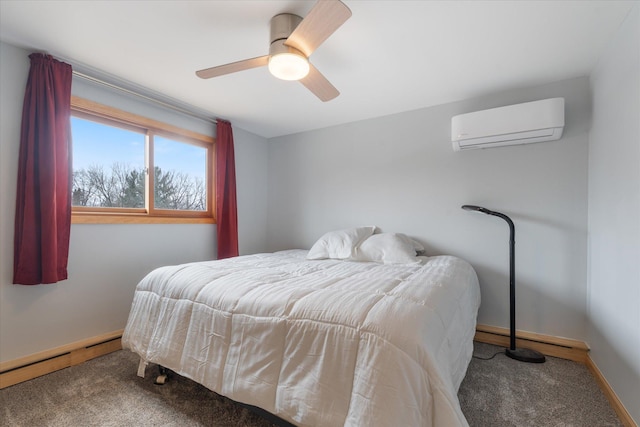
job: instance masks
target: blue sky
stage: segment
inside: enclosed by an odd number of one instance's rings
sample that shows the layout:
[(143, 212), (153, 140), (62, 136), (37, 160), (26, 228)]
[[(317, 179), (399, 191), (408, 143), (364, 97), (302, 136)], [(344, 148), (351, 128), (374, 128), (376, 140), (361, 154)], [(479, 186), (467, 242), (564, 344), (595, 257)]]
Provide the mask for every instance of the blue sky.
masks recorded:
[[(115, 163), (123, 163), (133, 168), (140, 169), (144, 168), (145, 135), (127, 130), (105, 125), (76, 117), (72, 117), (73, 153), (73, 169), (77, 170), (88, 167), (94, 164), (103, 164), (106, 171)], [(177, 142), (163, 137), (155, 136), (155, 164), (165, 170), (172, 170), (186, 173), (205, 179), (205, 160), (206, 150), (200, 147)]]
[(206, 177), (206, 150), (200, 147), (174, 141), (163, 137), (155, 136), (154, 141), (155, 166), (159, 166), (164, 170), (173, 170), (186, 173), (192, 176), (198, 176), (203, 179)]

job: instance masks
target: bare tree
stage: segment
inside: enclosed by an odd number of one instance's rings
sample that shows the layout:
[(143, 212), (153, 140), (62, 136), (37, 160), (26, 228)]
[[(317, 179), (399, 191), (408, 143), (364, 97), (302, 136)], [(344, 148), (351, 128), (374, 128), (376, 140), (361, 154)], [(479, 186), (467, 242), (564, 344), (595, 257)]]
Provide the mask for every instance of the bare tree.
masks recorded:
[[(145, 186), (146, 174), (144, 169), (138, 169), (122, 163), (114, 163), (109, 171), (105, 171), (101, 165), (93, 165), (73, 172), (73, 206), (111, 207), (140, 208), (145, 207)], [(155, 208), (162, 209), (185, 210), (206, 210), (206, 186), (202, 179), (181, 172), (171, 171), (166, 172), (157, 166), (154, 171), (154, 178), (155, 186), (154, 190)]]

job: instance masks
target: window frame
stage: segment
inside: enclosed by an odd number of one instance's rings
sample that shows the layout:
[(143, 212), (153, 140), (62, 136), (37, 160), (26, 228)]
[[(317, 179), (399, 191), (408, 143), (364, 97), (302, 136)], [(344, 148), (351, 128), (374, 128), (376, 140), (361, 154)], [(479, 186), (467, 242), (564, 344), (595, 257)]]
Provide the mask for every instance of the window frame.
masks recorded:
[[(157, 223), (216, 223), (214, 206), (215, 196), (215, 177), (214, 173), (215, 157), (215, 138), (131, 113), (75, 96), (71, 96), (71, 116), (142, 133), (146, 135), (146, 159), (147, 177), (145, 189), (145, 208), (116, 208), (72, 206), (72, 224)], [(148, 173), (154, 170), (153, 139), (155, 135), (179, 142), (207, 148), (206, 164), (207, 170), (206, 178), (207, 182), (207, 211), (195, 211), (164, 209), (155, 209), (154, 204), (154, 173)]]

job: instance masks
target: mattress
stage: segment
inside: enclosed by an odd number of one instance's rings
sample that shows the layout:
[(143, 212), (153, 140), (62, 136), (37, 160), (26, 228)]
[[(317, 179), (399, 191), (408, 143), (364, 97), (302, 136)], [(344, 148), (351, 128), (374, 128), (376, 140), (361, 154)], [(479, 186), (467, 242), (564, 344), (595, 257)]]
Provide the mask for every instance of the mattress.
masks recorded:
[(418, 257), (416, 263), (399, 265), (337, 260), (307, 260), (305, 250), (290, 250), (158, 268), (147, 275), (137, 286), (122, 341), (124, 347), (138, 354), (142, 362), (162, 365), (236, 401), (259, 407), (299, 426), (468, 426), (457, 399), (457, 392), (471, 358), (480, 293), (476, 273), (466, 261), (452, 256)]

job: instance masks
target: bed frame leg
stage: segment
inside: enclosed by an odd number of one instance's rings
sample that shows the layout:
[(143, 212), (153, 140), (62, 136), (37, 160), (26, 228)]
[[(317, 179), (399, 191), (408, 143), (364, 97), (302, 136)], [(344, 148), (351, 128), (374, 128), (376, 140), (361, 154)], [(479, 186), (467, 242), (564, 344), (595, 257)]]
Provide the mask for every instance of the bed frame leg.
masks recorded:
[(137, 374), (139, 377), (144, 378), (145, 376), (145, 372), (147, 364), (147, 362), (142, 358), (140, 358)]
[(159, 374), (154, 382), (154, 384), (159, 385), (163, 385), (168, 381), (169, 377), (169, 371), (168, 369), (164, 367), (159, 365), (158, 367), (159, 369)]

